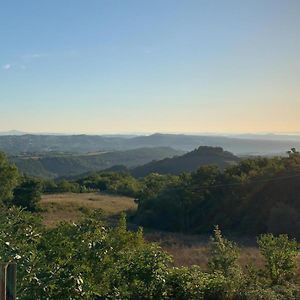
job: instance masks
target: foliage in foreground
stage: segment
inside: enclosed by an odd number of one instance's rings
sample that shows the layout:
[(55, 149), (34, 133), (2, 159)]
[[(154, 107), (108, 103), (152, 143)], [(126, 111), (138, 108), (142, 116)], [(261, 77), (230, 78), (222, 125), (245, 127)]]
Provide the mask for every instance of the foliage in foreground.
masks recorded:
[[(143, 239), (142, 231), (131, 232), (126, 229), (126, 221), (123, 215), (119, 221), (119, 225), (114, 228), (105, 228), (100, 212), (88, 215), (76, 224), (61, 223), (57, 228), (48, 229), (42, 226), (39, 219), (14, 207), (0, 209), (0, 261), (16, 261), (18, 265), (18, 294), (21, 299), (44, 299), (150, 299), (286, 299), (297, 299), (299, 295), (299, 288), (296, 281), (294, 264), (298, 246), (295, 241), (289, 239), (285, 236), (276, 237), (269, 235), (259, 237), (259, 245), (262, 253), (266, 259), (266, 268), (261, 270), (242, 271), (237, 262), (239, 252), (237, 247), (225, 239), (217, 227), (211, 242), (209, 268), (205, 271), (196, 266), (188, 268), (171, 268), (171, 258), (156, 245), (147, 243)], [(284, 274), (279, 280), (275, 280), (274, 274)]]

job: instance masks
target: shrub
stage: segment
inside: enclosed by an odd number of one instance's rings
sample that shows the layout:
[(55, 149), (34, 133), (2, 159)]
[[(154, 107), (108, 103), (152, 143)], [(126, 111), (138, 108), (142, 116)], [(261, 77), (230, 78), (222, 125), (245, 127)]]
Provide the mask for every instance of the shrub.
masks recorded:
[(276, 237), (272, 234), (264, 234), (258, 239), (258, 243), (261, 254), (265, 257), (266, 263), (266, 267), (269, 277), (271, 281), (274, 285), (283, 283), (290, 280), (294, 277), (297, 265), (295, 259), (298, 254), (298, 243), (293, 239), (290, 240), (287, 235), (280, 235)]
[(237, 260), (239, 256), (239, 250), (236, 245), (232, 242), (224, 238), (218, 226), (216, 226), (214, 231), (214, 235), (211, 239), (210, 246), (209, 250), (210, 250), (209, 268), (211, 272), (219, 272), (226, 276), (231, 276), (235, 274), (240, 271), (240, 269), (237, 263)]
[(16, 262), (18, 270), (17, 273), (17, 293), (22, 300), (38, 299), (33, 296), (35, 288), (39, 289), (40, 280), (39, 279), (40, 275), (45, 267), (42, 262), (43, 253), (38, 250), (39, 245), (42, 237), (43, 229), (39, 219), (31, 214), (23, 211), (16, 207), (6, 208), (2, 207), (0, 211), (0, 261), (5, 262)]
[(157, 245), (144, 245), (128, 251), (123, 251), (120, 257), (119, 263), (115, 264), (114, 268), (111, 273), (111, 287), (106, 297), (112, 299), (166, 299), (166, 279), (168, 275), (168, 264), (170, 261), (170, 257), (159, 248)]
[(145, 242), (142, 236), (142, 231), (132, 232), (127, 230), (125, 214), (121, 216), (119, 223), (115, 228), (106, 228), (98, 211), (87, 215), (75, 224), (61, 223), (55, 228), (48, 229), (41, 225), (40, 220), (33, 215), (15, 207), (7, 208), (3, 206), (0, 211), (0, 261), (14, 261), (18, 263), (18, 295), (22, 300), (77, 299), (89, 300), (102, 299), (131, 299), (202, 300), (285, 300), (300, 299), (299, 287), (292, 281), (295, 270), (294, 259), (297, 252), (297, 243), (286, 236), (275, 237), (271, 235), (261, 236), (258, 242), (261, 250), (267, 261), (267, 269), (271, 271), (267, 279), (262, 272), (249, 272), (248, 276), (244, 275), (237, 264), (238, 250), (236, 246), (222, 237), (220, 230), (216, 227), (214, 237), (211, 244), (211, 257), (209, 267), (209, 272), (204, 272), (198, 266), (177, 268), (170, 268), (171, 258), (156, 245)]
[(226, 299), (226, 292), (224, 289), (226, 285), (226, 280), (224, 276), (219, 273), (211, 274), (203, 272), (198, 266), (194, 266), (190, 268), (185, 267), (172, 269), (169, 273), (167, 281), (168, 299), (174, 299), (183, 300), (188, 299), (192, 300), (211, 299)]

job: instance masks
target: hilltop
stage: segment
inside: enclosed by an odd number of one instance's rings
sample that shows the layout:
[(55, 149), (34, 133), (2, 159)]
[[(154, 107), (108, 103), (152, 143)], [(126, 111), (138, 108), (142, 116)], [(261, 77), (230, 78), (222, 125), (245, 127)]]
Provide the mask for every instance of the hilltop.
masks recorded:
[(170, 174), (177, 175), (184, 172), (191, 172), (195, 171), (200, 167), (204, 165), (209, 165), (213, 164), (223, 169), (238, 162), (239, 158), (227, 151), (225, 151), (220, 147), (211, 147), (201, 146), (193, 151), (188, 153), (181, 156), (177, 156), (172, 158), (166, 158), (162, 160), (156, 161), (151, 162), (142, 166), (139, 166), (131, 170), (132, 175), (138, 177), (142, 177), (146, 176), (151, 173)]

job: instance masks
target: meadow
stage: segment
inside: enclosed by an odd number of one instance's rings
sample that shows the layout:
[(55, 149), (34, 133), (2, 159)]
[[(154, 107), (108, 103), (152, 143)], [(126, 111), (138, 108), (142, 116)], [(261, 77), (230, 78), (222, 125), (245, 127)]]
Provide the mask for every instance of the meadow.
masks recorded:
[(42, 216), (44, 224), (50, 227), (57, 225), (60, 221), (73, 222), (77, 220), (85, 214), (93, 210), (100, 209), (102, 210), (105, 218), (114, 219), (114, 217), (118, 217), (121, 212), (136, 209), (136, 205), (133, 199), (128, 197), (111, 195), (96, 193), (61, 193), (57, 194), (43, 195), (41, 201), (42, 212), (39, 214)]
[[(121, 212), (133, 212), (137, 207), (133, 198), (99, 193), (61, 193), (57, 194), (43, 195), (41, 202), (42, 212), (39, 214), (42, 216), (44, 224), (49, 227), (55, 227), (60, 221), (75, 222), (88, 213), (98, 209), (102, 210), (104, 219), (110, 224), (114, 224), (119, 217)], [(144, 236), (146, 241), (158, 243), (163, 249), (173, 257), (173, 262), (174, 266), (187, 266), (198, 265), (205, 269), (209, 258), (208, 251), (209, 235), (204, 235), (188, 234), (167, 232), (144, 228)], [(238, 237), (230, 236), (230, 239), (236, 242), (241, 249), (241, 255), (238, 262), (245, 267), (251, 262), (257, 267), (261, 267), (264, 263), (262, 256), (260, 254), (256, 244), (256, 239), (252, 237)], [(129, 223), (128, 227), (135, 230), (137, 226)]]

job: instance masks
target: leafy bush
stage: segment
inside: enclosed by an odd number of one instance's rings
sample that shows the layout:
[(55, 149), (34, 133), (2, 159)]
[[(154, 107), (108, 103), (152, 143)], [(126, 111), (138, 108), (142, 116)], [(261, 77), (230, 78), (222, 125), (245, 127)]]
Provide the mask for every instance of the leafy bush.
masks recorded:
[(31, 214), (23, 211), (15, 207), (7, 208), (3, 207), (0, 211), (0, 261), (5, 262), (16, 262), (18, 270), (17, 277), (18, 295), (24, 300), (34, 299), (34, 290), (38, 288), (39, 290), (40, 282), (39, 277), (45, 266), (43, 263), (43, 253), (39, 251), (38, 247), (41, 241), (43, 233), (43, 229), (39, 219)]
[(5, 261), (16, 261), (18, 265), (18, 294), (21, 299), (95, 299), (99, 297), (103, 299), (157, 299), (164, 294), (165, 277), (167, 273), (167, 265), (170, 259), (159, 247), (144, 243), (141, 232), (134, 233), (126, 230), (126, 226), (123, 219), (115, 229), (106, 229), (101, 219), (101, 215), (97, 212), (86, 217), (76, 224), (61, 223), (57, 228), (47, 229), (42, 226), (37, 218), (16, 208), (12, 207), (8, 209), (4, 208), (0, 213), (0, 260)]
[(236, 263), (237, 249), (233, 244), (223, 238), (218, 228), (215, 231), (215, 236), (212, 242), (211, 258), (209, 271), (204, 271), (195, 266), (190, 268), (174, 268), (170, 267), (171, 258), (156, 245), (144, 242), (142, 231), (133, 232), (127, 231), (125, 215), (121, 217), (118, 225), (114, 228), (106, 228), (103, 223), (101, 213), (97, 211), (92, 214), (86, 216), (76, 224), (61, 223), (55, 228), (48, 229), (43, 226), (38, 218), (15, 207), (7, 208), (3, 207), (0, 211), (0, 261), (16, 261), (18, 265), (17, 277), (19, 298), (23, 300), (80, 299), (86, 300), (105, 299), (162, 299), (221, 300), (255, 299), (268, 300), (299, 299), (299, 288), (292, 280), (294, 269), (292, 264), (297, 244), (283, 236), (276, 238), (270, 235), (261, 237), (259, 241), (262, 252), (266, 257), (270, 257), (270, 269), (277, 270), (274, 275), (280, 274), (284, 280), (271, 280), (261, 272), (251, 276), (242, 273)]
[(222, 274), (227, 277), (234, 275), (241, 270), (238, 265), (237, 260), (239, 256), (239, 251), (236, 245), (232, 242), (228, 240), (223, 237), (220, 230), (218, 226), (216, 226), (214, 231), (214, 235), (211, 239), (210, 246), (210, 259), (208, 264), (211, 271), (218, 272)]
[(154, 245), (145, 245), (129, 252), (122, 252), (120, 259), (120, 263), (116, 265), (115, 269), (112, 273), (111, 288), (106, 297), (113, 299), (164, 299), (166, 296), (166, 279), (168, 275), (168, 265), (170, 258), (166, 253), (162, 252), (160, 248)]
[(225, 292), (226, 281), (225, 277), (219, 273), (215, 273), (211, 274), (203, 272), (199, 267), (195, 266), (189, 268), (185, 267), (179, 268), (175, 268), (170, 271), (167, 281), (168, 293), (168, 299), (175, 299), (182, 300), (189, 299), (193, 300), (210, 299), (225, 299), (226, 291)]
[(297, 265), (295, 259), (299, 252), (298, 247), (298, 243), (294, 240), (290, 240), (287, 235), (280, 235), (276, 237), (271, 234), (264, 234), (258, 239), (258, 243), (260, 251), (265, 258), (266, 262), (266, 268), (270, 278), (272, 284), (281, 284), (287, 281), (290, 281), (294, 277)]

